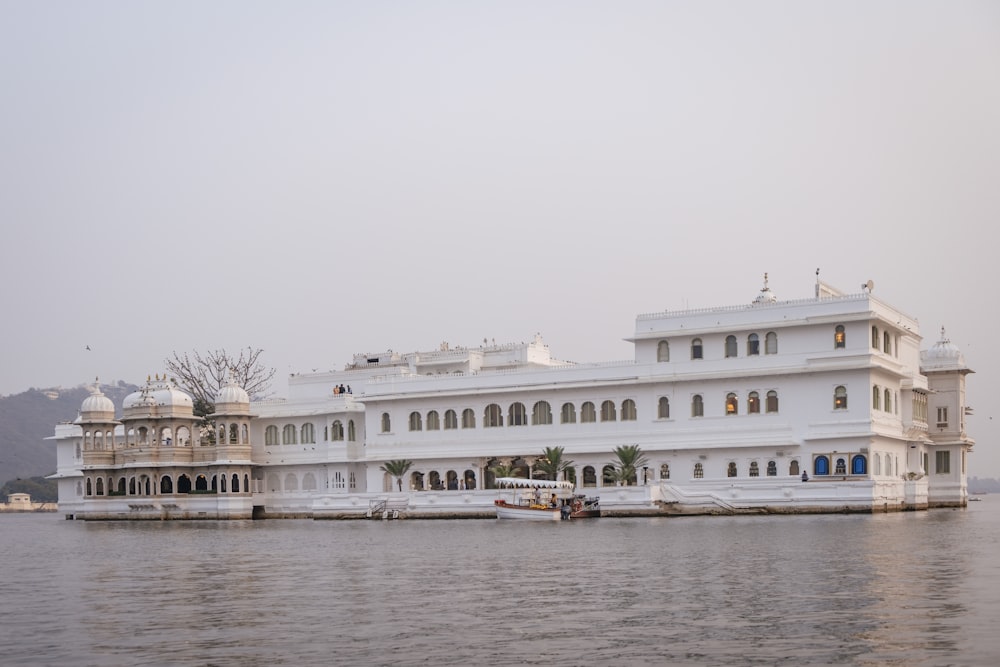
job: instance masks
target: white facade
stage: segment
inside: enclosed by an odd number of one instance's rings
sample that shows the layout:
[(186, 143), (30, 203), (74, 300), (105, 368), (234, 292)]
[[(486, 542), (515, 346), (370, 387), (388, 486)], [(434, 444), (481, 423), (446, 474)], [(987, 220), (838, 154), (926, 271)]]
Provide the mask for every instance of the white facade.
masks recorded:
[[(751, 303), (729, 307), (646, 314), (636, 317), (633, 361), (575, 365), (554, 360), (539, 336), (527, 343), (453, 348), (444, 342), (436, 352), (360, 354), (343, 371), (291, 376), (288, 399), (252, 403), (222, 392), (216, 410), (214, 440), (192, 435), (182, 457), (161, 436), (155, 457), (135, 457), (136, 427), (159, 425), (127, 398), (120, 426), (106, 406), (84, 405), (80, 420), (57, 428), (61, 511), (82, 518), (301, 516), (363, 517), (373, 500), (391, 498), (411, 516), (492, 516), (491, 468), (498, 464), (520, 465), (525, 476), (546, 447), (563, 447), (578, 491), (600, 496), (604, 513), (666, 513), (879, 511), (965, 505), (967, 456), (974, 443), (965, 432), (965, 378), (970, 372), (957, 348), (944, 337), (922, 354), (918, 321), (865, 292), (848, 296), (818, 282), (812, 297), (779, 302), (765, 286)], [(621, 445), (639, 445), (647, 460), (634, 485), (616, 487), (603, 472)], [(244, 483), (195, 495), (154, 484), (163, 476), (193, 480), (231, 479), (234, 474)], [(401, 491), (381, 466), (398, 458), (412, 461)], [(181, 405), (169, 427), (198, 433), (193, 417)], [(151, 494), (132, 493), (131, 477), (142, 474), (154, 482)], [(123, 489), (124, 495), (100, 496), (96, 487)], [(72, 456), (82, 443), (83, 457)]]

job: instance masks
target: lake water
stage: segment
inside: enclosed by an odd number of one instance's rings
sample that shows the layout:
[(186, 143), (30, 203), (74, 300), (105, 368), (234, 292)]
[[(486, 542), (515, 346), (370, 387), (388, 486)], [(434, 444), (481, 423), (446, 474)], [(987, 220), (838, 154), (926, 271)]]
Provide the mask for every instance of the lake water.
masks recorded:
[(951, 665), (1000, 665), (1000, 496), (985, 496), (967, 509), (894, 514), (603, 519), (549, 524), (487, 520), (407, 521), (317, 521), (85, 523), (64, 521), (57, 515), (0, 515), (0, 619), (0, 665), (216, 665), (220, 666), (321, 665)]

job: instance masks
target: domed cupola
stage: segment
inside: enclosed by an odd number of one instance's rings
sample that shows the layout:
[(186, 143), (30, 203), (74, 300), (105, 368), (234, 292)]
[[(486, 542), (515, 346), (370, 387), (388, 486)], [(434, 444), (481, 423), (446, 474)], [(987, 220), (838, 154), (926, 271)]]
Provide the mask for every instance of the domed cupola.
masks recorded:
[(190, 417), (193, 413), (193, 401), (189, 395), (175, 387), (165, 374), (162, 379), (157, 375), (154, 380), (147, 379), (146, 385), (139, 390), (126, 397), (123, 402), (123, 412), (125, 416), (133, 417), (143, 415)]
[(216, 397), (215, 404), (215, 414), (249, 414), (250, 398), (245, 389), (238, 385), (231, 375)]
[(115, 407), (113, 402), (100, 391), (99, 381), (95, 379), (95, 384), (90, 395), (83, 401), (80, 411), (81, 420), (90, 422), (97, 421), (103, 422), (114, 421), (115, 415)]
[(921, 352), (921, 368), (925, 371), (965, 368), (965, 359), (959, 348), (950, 341), (945, 332), (945, 328), (941, 327), (941, 338), (930, 349)]
[(773, 303), (777, 302), (777, 298), (770, 290), (768, 286), (768, 274), (764, 273), (764, 284), (760, 292), (754, 300), (753, 305)]

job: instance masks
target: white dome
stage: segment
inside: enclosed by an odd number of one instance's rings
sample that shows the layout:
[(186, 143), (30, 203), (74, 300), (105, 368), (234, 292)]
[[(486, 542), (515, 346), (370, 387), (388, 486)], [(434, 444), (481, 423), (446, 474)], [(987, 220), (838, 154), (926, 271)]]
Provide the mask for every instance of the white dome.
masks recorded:
[(95, 386), (91, 394), (83, 402), (80, 409), (81, 415), (85, 418), (114, 418), (115, 408), (114, 403), (100, 391), (99, 386)]
[(946, 335), (944, 327), (941, 328), (941, 338), (928, 350), (921, 352), (922, 364), (924, 368), (929, 368), (949, 366), (964, 366), (965, 362), (964, 357), (960, 349), (950, 341)]
[(148, 407), (178, 407), (193, 408), (193, 400), (189, 395), (175, 387), (166, 377), (161, 379), (158, 375), (155, 380), (147, 379), (147, 383), (142, 389), (127, 396), (123, 402), (123, 409), (128, 409)]
[(250, 398), (246, 391), (231, 379), (220, 391), (216, 398), (216, 404), (229, 404), (238, 403), (249, 404)]

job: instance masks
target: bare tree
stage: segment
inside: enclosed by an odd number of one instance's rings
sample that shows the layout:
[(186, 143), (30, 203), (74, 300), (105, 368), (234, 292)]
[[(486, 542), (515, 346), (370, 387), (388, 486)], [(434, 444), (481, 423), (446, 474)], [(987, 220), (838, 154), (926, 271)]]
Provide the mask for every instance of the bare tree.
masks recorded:
[(196, 351), (180, 354), (174, 352), (173, 357), (165, 360), (167, 371), (175, 380), (179, 386), (191, 394), (196, 404), (196, 414), (200, 406), (206, 415), (213, 410), (216, 396), (221, 388), (231, 379), (245, 390), (252, 399), (266, 398), (269, 394), (270, 384), (276, 373), (276, 369), (264, 366), (260, 359), (263, 350), (246, 347), (236, 356), (222, 349), (209, 351), (203, 354)]

